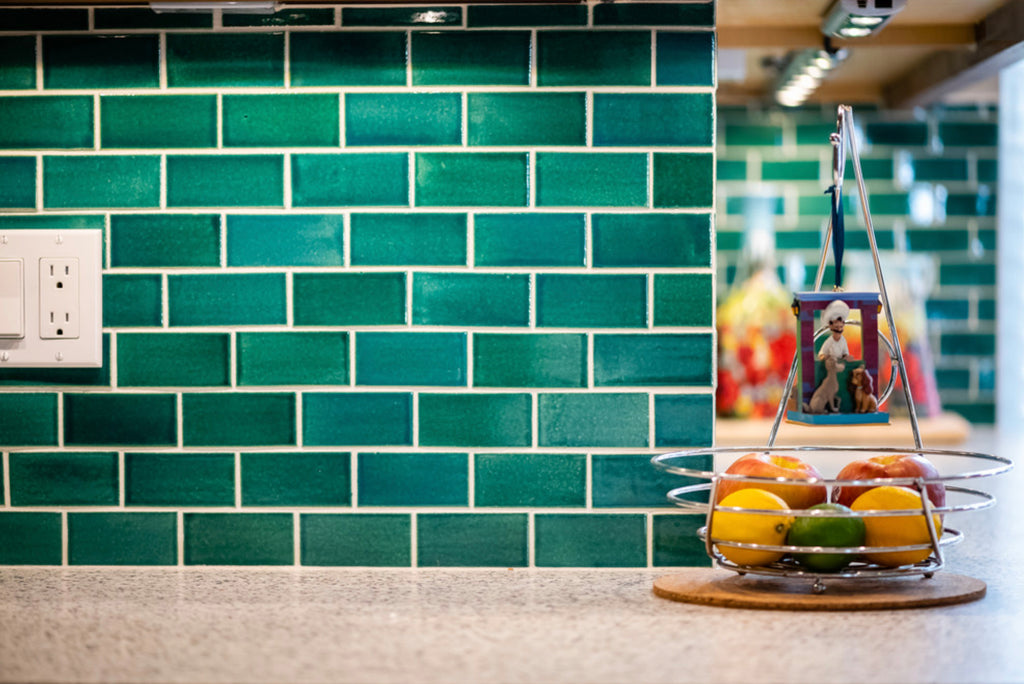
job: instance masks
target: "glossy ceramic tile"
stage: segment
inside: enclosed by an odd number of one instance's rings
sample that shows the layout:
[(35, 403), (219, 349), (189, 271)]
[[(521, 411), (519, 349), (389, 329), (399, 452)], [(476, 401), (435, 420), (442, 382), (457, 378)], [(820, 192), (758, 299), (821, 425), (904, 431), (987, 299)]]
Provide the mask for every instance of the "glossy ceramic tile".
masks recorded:
[(653, 520), (653, 566), (669, 566), (706, 567), (711, 565), (711, 561), (707, 555), (704, 544), (697, 535), (697, 529), (705, 523), (699, 516), (685, 515), (654, 515)]
[(528, 562), (528, 542), (527, 515), (522, 513), (506, 514), (435, 514), (425, 513), (418, 516), (417, 525), (417, 558), (419, 567), (525, 567)]
[(339, 98), (333, 94), (293, 94), (289, 95), (226, 95), (222, 97), (223, 143), (225, 147), (330, 147), (339, 145)]
[(535, 522), (536, 548), (536, 566), (541, 567), (642, 567), (646, 565), (646, 521), (642, 514), (537, 514)]
[(111, 155), (107, 156), (47, 156), (43, 158), (43, 207), (49, 209), (100, 208), (157, 208), (160, 201), (160, 158), (155, 155)]
[(405, 26), (425, 28), (457, 26), (461, 25), (463, 9), (457, 6), (441, 6), (437, 7), (345, 7), (341, 9), (341, 17), (342, 25), (347, 27), (356, 26), (374, 27)]
[(56, 452), (52, 453), (13, 453), (9, 455), (10, 498), (12, 506), (61, 506), (118, 505), (118, 474), (117, 457), (115, 453), (89, 452)]
[(536, 156), (537, 206), (554, 207), (598, 206), (603, 207), (644, 207), (648, 200), (648, 174), (647, 155), (635, 153), (572, 153), (538, 152)]
[(518, 274), (460, 273), (444, 273), (422, 272), (413, 275), (411, 312), (413, 325), (482, 326), (525, 326), (529, 324), (529, 276)]
[(592, 216), (593, 259), (595, 267), (711, 267), (711, 249), (712, 232), (710, 215), (664, 214), (596, 214)]
[(453, 213), (367, 214), (357, 213), (351, 215), (350, 223), (351, 237), (351, 262), (353, 266), (415, 265), (426, 266), (465, 266), (467, 262), (467, 218), (465, 214)]
[(927, 124), (911, 122), (875, 122), (866, 124), (865, 128), (866, 138), (871, 144), (880, 145), (923, 146), (928, 144), (928, 133)]
[(981, 334), (949, 332), (942, 334), (939, 344), (939, 348), (942, 354), (954, 356), (995, 356), (995, 338), (990, 334)]
[(711, 207), (713, 198), (713, 180), (714, 166), (711, 154), (692, 154), (654, 153), (653, 158), (653, 200), (655, 208), (692, 208)]
[(6, 157), (0, 159), (0, 209), (34, 209), (36, 205), (36, 159), (32, 157)]
[(762, 180), (769, 181), (798, 180), (817, 181), (822, 168), (820, 161), (816, 160), (807, 160), (805, 161), (763, 161), (761, 167), (761, 174)]
[(358, 566), (409, 567), (411, 563), (411, 525), (410, 516), (406, 514), (307, 514), (300, 515), (301, 535), (301, 563), (305, 566)]
[(227, 387), (230, 383), (230, 340), (227, 334), (212, 333), (180, 334), (127, 333), (118, 335), (117, 355), (118, 383), (122, 387), (145, 386), (157, 387), (194, 386), (216, 386)]
[(61, 514), (57, 512), (13, 512), (5, 511), (0, 514), (0, 565), (60, 565), (62, 561), (62, 529)]
[[(159, 40), (157, 34), (133, 34), (129, 35), (48, 35), (43, 37), (43, 80), (46, 88), (61, 89), (80, 89), (155, 88), (159, 86)], [(86, 53), (90, 59), (81, 59)]]
[(587, 7), (580, 5), (469, 5), (467, 9), (467, 26), (471, 28), (498, 27), (568, 26), (585, 26), (587, 22)]
[(151, 394), (129, 393), (122, 394), (64, 393), (63, 400), (64, 443), (68, 446), (103, 446), (107, 445), (142, 446), (177, 446), (177, 412), (175, 395), (170, 393)]
[[(643, 93), (633, 94), (594, 93), (594, 145), (599, 146), (710, 146), (713, 141), (713, 95), (704, 93), (688, 94)], [(678, 125), (680, 121), (699, 122), (683, 126)]]
[(243, 506), (349, 506), (351, 502), (351, 455), (347, 453), (288, 452), (282, 453), (253, 452), (241, 454), (241, 501)]
[(593, 339), (594, 349), (594, 380), (596, 386), (708, 386), (712, 383), (713, 349), (713, 339), (710, 333), (692, 334), (636, 334), (614, 335), (596, 334)]
[(640, 86), (651, 85), (651, 32), (631, 31), (551, 31), (537, 31), (537, 83), (541, 86)]
[(300, 207), (360, 206), (409, 206), (408, 155), (397, 153), (345, 153), (341, 154), (294, 154), (291, 159), (292, 199), (294, 205)]
[(293, 275), (294, 322), (296, 326), (335, 325), (398, 325), (406, 323), (406, 278), (404, 272), (388, 273), (303, 273)]
[(474, 481), (475, 503), (477, 507), (580, 507), (586, 504), (586, 456), (581, 454), (535, 453), (512, 453), (506, 454), (482, 453), (476, 455), (474, 461)]
[(53, 9), (31, 8), (5, 8), (0, 11), (0, 25), (4, 26), (5, 30), (14, 31), (53, 30), (86, 30), (88, 26), (88, 9)]
[(102, 148), (211, 148), (217, 146), (217, 104), (215, 95), (133, 95), (129, 96), (105, 96), (100, 98), (101, 124), (100, 139)]
[(344, 392), (307, 392), (302, 395), (303, 446), (339, 446), (356, 445), (401, 446), (412, 445), (412, 395), (404, 392), (380, 392), (366, 393)]
[(226, 273), (224, 274), (174, 275), (168, 277), (168, 295), (171, 326), (183, 326), (282, 325), (286, 323), (285, 278), (283, 274), (267, 273)]
[(187, 267), (220, 266), (221, 224), (220, 216), (215, 214), (121, 214), (110, 216), (111, 267)]
[(351, 93), (345, 96), (345, 107), (344, 122), (347, 146), (461, 145), (461, 113), (461, 95), (457, 93), (399, 93), (395, 94)]
[(68, 561), (70, 565), (117, 565), (140, 566), (175, 565), (177, 561), (177, 522), (175, 513), (138, 513), (105, 512), (101, 513), (69, 513), (68, 518)]
[(404, 86), (406, 82), (406, 64), (407, 42), (405, 32), (347, 32), (340, 33), (290, 33), (289, 52), (291, 86)]
[(167, 155), (167, 203), (169, 207), (211, 207), (224, 206), (281, 207), (284, 203), (284, 157), (280, 155), (259, 154), (255, 155)]
[(285, 8), (268, 15), (223, 13), (222, 24), (226, 27), (262, 27), (285, 26), (330, 26), (334, 24), (335, 18), (335, 10), (330, 7), (322, 8)]
[(473, 335), (473, 384), (477, 387), (585, 387), (587, 382), (587, 340), (583, 334), (531, 334), (477, 333)]
[(125, 275), (108, 273), (103, 275), (103, 327), (153, 327), (162, 325), (162, 277), (158, 274)]
[(417, 206), (526, 206), (528, 194), (528, 159), (526, 153), (430, 153), (423, 152), (415, 154), (415, 197)]
[(465, 386), (467, 382), (467, 333), (442, 333), (358, 332), (356, 336), (356, 349), (355, 380), (357, 385), (412, 386)]
[(507, 93), (468, 93), (468, 144), (473, 145), (514, 146), (531, 145), (544, 146), (567, 145), (584, 145), (586, 141), (586, 98), (583, 92)]
[(656, 84), (660, 86), (714, 86), (716, 41), (714, 33), (709, 31), (688, 32), (658, 31), (656, 37)]
[(279, 33), (169, 33), (166, 38), (167, 83), (169, 87), (209, 87), (284, 86), (284, 35)]
[(36, 41), (34, 36), (13, 36), (0, 39), (0, 89), (33, 89), (36, 84)]
[(544, 447), (573, 447), (588, 446), (611, 447), (648, 447), (648, 396), (644, 393), (605, 393), (571, 394), (543, 393), (538, 396), (539, 446)]
[(212, 14), (192, 13), (155, 13), (147, 7), (130, 7), (116, 8), (96, 7), (93, 11), (95, 29), (177, 29), (181, 28), (194, 29), (212, 28), (213, 20)]
[(344, 262), (344, 216), (339, 214), (300, 214), (294, 215), (261, 214), (257, 215), (227, 215), (227, 262), (229, 266), (341, 266)]
[(165, 507), (235, 506), (235, 456), (229, 453), (144, 453), (125, 453), (125, 505), (131, 507), (159, 506)]
[(545, 274), (537, 275), (537, 326), (543, 327), (605, 328), (610, 327), (645, 327), (647, 319), (647, 279), (645, 275), (607, 275)]
[(673, 3), (648, 2), (622, 5), (616, 4), (603, 4), (594, 6), (594, 25), (634, 26), (696, 26), (713, 27), (715, 22), (715, 6), (713, 2), (683, 4)]
[(713, 280), (711, 274), (656, 274), (653, 281), (654, 291), (653, 326), (711, 326), (713, 321), (714, 302), (713, 291)]
[(358, 458), (359, 506), (467, 506), (469, 493), (468, 455), (464, 453), (359, 453)]
[(513, 214), (476, 214), (474, 218), (474, 262), (476, 266), (551, 267), (562, 266), (583, 266), (586, 258), (585, 241), (585, 218), (583, 214), (560, 213), (517, 213)]
[(237, 334), (237, 381), (239, 385), (264, 386), (320, 385), (349, 384), (348, 332), (334, 332), (241, 332)]
[(413, 32), (411, 43), (412, 65), (412, 85), (417, 86), (446, 85), (514, 85), (525, 86), (529, 84), (530, 48), (530, 33), (525, 31), (442, 32)]
[(713, 441), (713, 432), (714, 416), (713, 397), (709, 395), (657, 395), (655, 399), (654, 407), (655, 415), (655, 447), (668, 447), (691, 448), (710, 446)]
[(184, 513), (184, 564), (189, 565), (290, 565), (294, 563), (294, 548), (292, 515), (287, 513)]
[(947, 230), (924, 229), (920, 230), (907, 230), (906, 236), (910, 248), (915, 251), (966, 251), (969, 246), (969, 233), (965, 230)]
[(183, 442), (185, 446), (264, 446), (295, 445), (297, 436), (296, 423), (296, 397), (293, 393), (276, 392), (272, 393), (184, 393), (182, 399), (183, 423)]
[(423, 446), (450, 446), (481, 447), (502, 446), (523, 447), (531, 445), (531, 399), (529, 395), (516, 393), (500, 394), (469, 393), (465, 394), (439, 394), (421, 393), (419, 397), (419, 444)]
[(998, 163), (996, 159), (977, 159), (977, 178), (979, 182), (995, 183), (998, 178)]
[[(688, 478), (653, 470), (650, 454), (593, 454), (592, 459), (592, 498), (594, 508), (673, 508), (666, 496), (669, 491), (678, 487), (704, 482), (695, 478)], [(713, 470), (709, 459), (692, 459), (690, 468)]]

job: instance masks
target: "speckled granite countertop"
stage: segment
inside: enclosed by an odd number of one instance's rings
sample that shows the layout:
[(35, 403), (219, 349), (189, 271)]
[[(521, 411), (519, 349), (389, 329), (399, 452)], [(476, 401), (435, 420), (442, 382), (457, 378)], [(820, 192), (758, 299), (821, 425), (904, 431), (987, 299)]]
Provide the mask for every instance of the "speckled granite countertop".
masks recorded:
[[(0, 681), (202, 682), (759, 682), (1024, 682), (1024, 610), (1022, 513), (1011, 495), (1024, 487), (1024, 468), (1019, 467), (983, 488), (1002, 496), (996, 508), (958, 517), (967, 540), (948, 551), (949, 571), (986, 580), (989, 594), (981, 601), (947, 608), (849, 613), (800, 613), (727, 609), (679, 604), (654, 597), (650, 584), (665, 570), (495, 570), (123, 569), (0, 569)], [(1003, 446), (996, 453), (1016, 457)]]

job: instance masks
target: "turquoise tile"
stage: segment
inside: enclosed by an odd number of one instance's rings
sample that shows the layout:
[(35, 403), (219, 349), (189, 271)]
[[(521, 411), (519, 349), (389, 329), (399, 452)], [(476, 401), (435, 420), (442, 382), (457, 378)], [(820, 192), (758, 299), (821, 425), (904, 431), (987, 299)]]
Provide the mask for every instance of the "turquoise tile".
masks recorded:
[(241, 454), (241, 502), (243, 506), (349, 506), (351, 502), (351, 456), (347, 453), (291, 452), (277, 453), (255, 452)]
[(294, 561), (293, 516), (289, 513), (184, 513), (184, 565), (292, 565)]
[(977, 159), (977, 178), (979, 182), (994, 183), (998, 181), (998, 161), (995, 159)]
[(124, 387), (140, 386), (163, 387), (190, 386), (228, 386), (230, 382), (230, 338), (228, 334), (204, 333), (200, 334), (120, 333), (117, 339), (117, 355), (118, 385)]
[(157, 267), (220, 266), (220, 216), (215, 214), (166, 214), (124, 215), (116, 214), (111, 216), (110, 242), (111, 256), (110, 262), (112, 267)]
[(87, 30), (89, 25), (87, 9), (67, 9), (5, 8), (0, 10), (0, 24), (7, 31), (64, 30), (68, 31), (81, 30)]
[(905, 232), (911, 251), (956, 251), (967, 252), (969, 245), (969, 235), (967, 230), (952, 229), (933, 229), (909, 230)]
[(937, 387), (941, 390), (947, 389), (958, 390), (969, 390), (971, 387), (971, 371), (967, 369), (946, 369), (938, 368), (936, 372)]
[(684, 154), (654, 153), (653, 158), (653, 199), (655, 208), (672, 207), (708, 207), (712, 205), (714, 189), (714, 164), (711, 154)]
[(105, 226), (105, 217), (101, 214), (84, 214), (80, 215), (60, 213), (59, 214), (21, 215), (14, 214), (8, 215), (0, 214), (0, 229), (51, 229), (55, 228), (73, 230), (85, 229), (104, 230)]
[(344, 216), (339, 214), (285, 214), (237, 215), (227, 215), (227, 265), (268, 267), (279, 266), (341, 266), (344, 262)]
[(48, 209), (158, 207), (160, 202), (160, 159), (157, 155), (112, 156), (48, 156), (43, 158), (43, 206)]
[(0, 394), (0, 414), (6, 417), (0, 425), (0, 446), (56, 446), (58, 442), (57, 427), (57, 394), (43, 393), (18, 393), (6, 392)]
[(532, 453), (510, 454), (483, 453), (475, 455), (474, 466), (474, 503), (478, 507), (584, 507), (586, 502), (586, 457), (582, 454), (554, 454)]
[(362, 445), (383, 446), (387, 445), (404, 446), (412, 445), (412, 394), (399, 392), (387, 393), (370, 392), (334, 393), (317, 393), (307, 392), (302, 395), (303, 446)]
[(504, 27), (571, 26), (585, 26), (587, 22), (587, 7), (583, 5), (468, 5), (467, 10), (467, 26), (471, 28)]
[(584, 328), (619, 327), (646, 327), (647, 278), (643, 275), (597, 275), (543, 274), (536, 275), (536, 319), (538, 327), (580, 327)]
[(406, 82), (406, 59), (407, 51), (406, 34), (402, 32), (346, 32), (337, 33), (303, 32), (291, 32), (289, 38), (289, 58), (291, 78), (292, 87), (321, 86), (404, 86)]
[[(650, 454), (593, 454), (592, 459), (592, 499), (594, 508), (631, 508), (672, 507), (666, 496), (670, 490), (687, 485), (700, 484), (707, 481), (660, 472), (653, 467)], [(710, 458), (691, 459), (686, 466), (697, 469), (714, 470)]]
[(261, 155), (167, 155), (167, 203), (169, 207), (185, 207), (254, 206), (279, 207), (284, 205), (284, 155)]
[(536, 157), (536, 201), (539, 206), (627, 206), (641, 207), (647, 204), (648, 167), (646, 154), (632, 153), (571, 153), (537, 152)]
[(948, 410), (956, 413), (972, 423), (985, 424), (992, 424), (996, 423), (996, 408), (994, 403), (984, 403), (980, 402), (964, 403), (944, 402), (943, 406), (945, 410)]
[(942, 159), (926, 158), (913, 159), (914, 179), (918, 181), (966, 181), (968, 177), (967, 160), (951, 158)]
[(945, 122), (938, 125), (938, 134), (944, 146), (949, 147), (959, 147), (963, 146), (976, 147), (990, 146), (995, 148), (998, 144), (998, 125), (994, 123), (965, 123)]
[(60, 565), (62, 561), (62, 526), (60, 513), (13, 512), (3, 511), (0, 515), (0, 565)]
[(805, 161), (763, 161), (761, 165), (761, 177), (763, 181), (818, 181), (821, 168), (821, 163), (817, 160), (807, 160)]
[(716, 248), (719, 252), (728, 251), (737, 251), (742, 249), (745, 241), (745, 236), (743, 232), (739, 231), (726, 231), (720, 228), (715, 235)]
[(334, 94), (244, 95), (225, 94), (222, 99), (223, 143), (225, 147), (322, 147), (339, 146), (339, 97)]
[(716, 165), (717, 181), (745, 181), (747, 177), (747, 164), (745, 160), (734, 160), (718, 159)]
[(33, 368), (19, 367), (0, 369), (0, 386), (18, 386), (31, 385), (36, 387), (51, 386), (80, 386), (98, 388), (111, 388), (110, 364), (110, 334), (102, 334), (101, 367), (51, 367)]
[(310, 26), (332, 26), (334, 22), (334, 8), (292, 8), (280, 9), (271, 14), (245, 14), (223, 13), (222, 18), (222, 25), (226, 27)]
[(653, 520), (653, 566), (658, 567), (671, 566), (694, 567), (710, 567), (712, 563), (706, 552), (705, 544), (697, 535), (697, 529), (704, 525), (704, 519), (698, 516), (688, 515), (654, 515)]
[(465, 326), (525, 326), (529, 324), (529, 277), (524, 274), (458, 273), (417, 273), (413, 275), (412, 294), (412, 321), (414, 325)]
[(711, 267), (711, 215), (667, 214), (597, 214), (592, 217), (593, 263), (595, 267)]
[(768, 146), (777, 147), (782, 145), (783, 135), (783, 128), (779, 125), (751, 124), (727, 124), (724, 128), (724, 143), (728, 146)]
[(467, 506), (469, 485), (468, 464), (468, 455), (463, 453), (361, 453), (358, 457), (358, 479), (359, 485), (358, 502), (360, 506)]
[(237, 337), (237, 368), (239, 385), (264, 386), (325, 385), (348, 384), (348, 332), (238, 332)]
[(286, 323), (286, 305), (285, 278), (283, 274), (269, 273), (172, 275), (168, 277), (170, 326), (185, 326), (282, 325)]
[(940, 349), (942, 355), (961, 356), (986, 356), (990, 357), (995, 355), (995, 335), (988, 333), (943, 333), (940, 339)]
[(537, 84), (541, 86), (642, 86), (651, 85), (651, 36), (649, 32), (633, 31), (603, 31), (597, 30), (575, 31), (542, 30), (537, 32)]
[(99, 565), (160, 566), (177, 565), (177, 522), (175, 513), (135, 513), (106, 512), (102, 513), (68, 513), (68, 561), (70, 565)]
[(115, 8), (95, 7), (93, 11), (94, 17), (94, 25), (96, 29), (179, 29), (183, 28), (206, 29), (212, 28), (213, 22), (212, 12), (208, 14), (190, 13), (157, 13), (146, 7), (133, 7)]
[(583, 266), (585, 262), (585, 217), (581, 214), (555, 213), (524, 213), (520, 214), (477, 214), (474, 218), (474, 265), (479, 266), (513, 266), (528, 267)]
[(698, 26), (715, 27), (715, 7), (713, 2), (699, 3), (680, 3), (648, 2), (631, 4), (603, 4), (594, 6), (594, 24), (619, 26), (623, 25), (648, 26)]
[(465, 333), (443, 333), (361, 332), (356, 334), (356, 360), (355, 369), (357, 385), (416, 386), (465, 386), (467, 382), (467, 341)]
[(710, 395), (657, 395), (655, 399), (655, 447), (700, 447), (709, 446), (713, 443), (714, 406), (714, 398)]
[(866, 137), (869, 143), (879, 145), (923, 146), (928, 144), (928, 136), (927, 123), (896, 123), (874, 122), (866, 124), (865, 129)]
[(411, 520), (408, 514), (302, 514), (300, 518), (301, 532), (301, 564), (307, 566), (409, 567), (411, 563)]
[(415, 200), (417, 206), (526, 206), (528, 191), (528, 155), (524, 153), (417, 153), (415, 173)]
[(648, 447), (649, 420), (648, 411), (648, 395), (640, 393), (591, 393), (587, 394), (540, 394), (538, 398), (538, 416), (539, 446), (544, 447)]
[(8, 36), (0, 39), (0, 89), (7, 90), (36, 88), (36, 41), (35, 36)]
[(662, 326), (709, 326), (713, 324), (714, 301), (712, 276), (708, 274), (654, 274), (654, 282), (653, 323), (655, 327)]
[(462, 105), (460, 93), (347, 93), (345, 97), (345, 133), (347, 146), (461, 145), (462, 133), (461, 111)]
[(977, 238), (984, 248), (988, 250), (995, 250), (997, 247), (997, 230), (993, 229), (979, 229), (977, 233)]
[(778, 250), (820, 249), (822, 234), (818, 231), (802, 231), (780, 232), (776, 233), (775, 240), (775, 245)]
[[(874, 179), (891, 181), (894, 177), (894, 167), (892, 157), (877, 159), (864, 158), (860, 160), (861, 164), (861, 170), (865, 180), (870, 180)], [(855, 182), (856, 177), (852, 161), (848, 159), (845, 171), (845, 177), (848, 181)]]
[(280, 33), (171, 33), (166, 36), (166, 59), (167, 83), (169, 87), (217, 87), (284, 86), (284, 35)]
[(594, 381), (596, 386), (708, 386), (712, 384), (712, 367), (715, 348), (711, 333), (688, 334), (594, 335)]
[(344, 153), (340, 154), (292, 154), (292, 201), (295, 206), (409, 206), (408, 155), (397, 153)]
[(162, 277), (158, 274), (121, 275), (108, 273), (103, 275), (102, 283), (103, 297), (103, 327), (156, 327), (162, 325)]
[(467, 262), (467, 219), (464, 213), (437, 213), (375, 214), (352, 214), (350, 220), (351, 242), (351, 265), (356, 266), (414, 265), (442, 265), (465, 266)]
[[(43, 76), (44, 86), (49, 89), (157, 88), (159, 84), (159, 40), (157, 35), (136, 34), (132, 35), (47, 35), (43, 37)], [(89, 59), (82, 59), (82, 55), (88, 55)]]
[(221, 393), (183, 394), (183, 442), (185, 446), (263, 446), (292, 445), (296, 443), (296, 398), (294, 393), (281, 392), (277, 393)]
[(417, 558), (419, 567), (441, 566), (447, 567), (526, 567), (528, 563), (528, 520), (526, 514), (419, 514), (417, 525)]
[(64, 442), (67, 446), (177, 446), (177, 418), (176, 399), (173, 394), (129, 394), (65, 393), (63, 398)]
[(229, 453), (127, 453), (125, 457), (125, 506), (153, 506), (176, 507), (203, 506), (235, 506), (235, 456)]
[(115, 506), (119, 503), (117, 454), (113, 453), (78, 453), (65, 451), (53, 453), (9, 453), (10, 498), (12, 506), (81, 506), (98, 505)]
[(473, 340), (473, 384), (477, 387), (582, 387), (587, 385), (587, 342), (584, 334), (505, 334), (475, 333)]
[(713, 96), (709, 94), (635, 93), (630, 94), (594, 93), (594, 130), (593, 141), (595, 146), (709, 146), (713, 144), (714, 124)]
[(294, 324), (298, 326), (333, 325), (400, 325), (406, 323), (405, 304), (406, 283), (404, 273), (296, 273), (293, 278)]
[(531, 422), (531, 397), (527, 394), (424, 394), (419, 395), (419, 444), (425, 446), (506, 447), (530, 446), (532, 433)]
[[(782, 216), (785, 212), (785, 198), (780, 196), (776, 197), (770, 195), (742, 196), (729, 196), (726, 201), (725, 213), (729, 215), (767, 215)], [(802, 197), (798, 198), (799, 206), (799, 213), (803, 214), (807, 213), (821, 215), (829, 211), (828, 198), (817, 195), (809, 199), (813, 201), (812, 207), (801, 204), (809, 198)], [(843, 206), (849, 206), (847, 201)], [(848, 201), (848, 196), (843, 198)]]
[(516, 146), (584, 145), (586, 141), (586, 94), (579, 92), (559, 93), (555, 92), (539, 93), (482, 93), (468, 93), (467, 116), (469, 145)]
[[(836, 131), (836, 124), (834, 123), (824, 123), (796, 124), (796, 141), (797, 145), (828, 145), (830, 142), (830, 135)], [(846, 172), (848, 176), (852, 173), (848, 163)], [(861, 158), (862, 167), (866, 160)]]
[(925, 304), (927, 318), (930, 320), (961, 320), (965, 321), (969, 318), (970, 306), (968, 300), (943, 300), (929, 299)]
[(646, 518), (642, 514), (538, 514), (535, 519), (536, 565), (542, 567), (646, 567)]
[(397, 26), (412, 26), (426, 28), (449, 26), (462, 26), (462, 8), (457, 7), (348, 7), (342, 8), (342, 25), (347, 27), (356, 26), (376, 27)]
[(36, 205), (36, 159), (32, 157), (2, 157), (0, 161), (0, 209), (34, 209)]
[(978, 303), (978, 310), (977, 315), (980, 320), (995, 320), (997, 316), (997, 302), (993, 299), (981, 299)]
[(217, 104), (215, 95), (160, 95), (154, 96), (133, 95), (129, 96), (103, 96), (100, 100), (101, 118), (101, 148), (212, 148), (217, 146)]
[(716, 45), (715, 33), (705, 31), (683, 32), (658, 31), (656, 37), (656, 86), (714, 86), (714, 69)]
[(525, 86), (529, 84), (530, 53), (531, 44), (529, 31), (490, 31), (448, 32), (413, 32), (411, 43), (412, 65), (412, 84), (418, 86), (445, 85), (516, 85)]
[[(952, 193), (948, 195), (946, 202), (946, 214), (953, 216), (995, 216), (996, 199), (994, 195), (986, 191), (984, 185), (979, 193)], [(872, 211), (875, 204), (871, 203)]]

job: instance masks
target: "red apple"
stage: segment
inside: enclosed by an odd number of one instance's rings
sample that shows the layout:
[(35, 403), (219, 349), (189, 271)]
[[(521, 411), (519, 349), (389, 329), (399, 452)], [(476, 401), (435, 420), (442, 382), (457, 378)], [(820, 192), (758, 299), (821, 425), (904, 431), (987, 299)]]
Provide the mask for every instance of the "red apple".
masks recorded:
[[(928, 479), (940, 477), (937, 468), (925, 457), (915, 454), (887, 454), (875, 456), (865, 460), (853, 461), (842, 468), (837, 477), (842, 480), (869, 480), (879, 478), (915, 478), (920, 477)], [(864, 492), (874, 487), (870, 486), (837, 486), (832, 493), (832, 501), (849, 507)], [(945, 506), (946, 493), (944, 483), (938, 482), (926, 485), (929, 499), (934, 506)]]
[[(821, 479), (820, 473), (811, 465), (793, 456), (763, 453), (750, 453), (739, 458), (726, 469), (725, 473), (749, 476), (798, 480)], [(827, 487), (821, 484), (773, 483), (721, 479), (717, 485), (716, 504), (732, 492), (746, 488), (758, 488), (774, 493), (785, 501), (791, 509), (804, 509), (827, 501)]]

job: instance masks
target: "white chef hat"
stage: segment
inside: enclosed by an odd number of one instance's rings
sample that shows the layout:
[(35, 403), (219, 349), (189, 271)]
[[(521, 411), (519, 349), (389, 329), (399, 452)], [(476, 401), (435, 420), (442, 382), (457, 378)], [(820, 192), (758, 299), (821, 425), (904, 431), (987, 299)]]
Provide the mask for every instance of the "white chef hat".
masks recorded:
[(844, 302), (840, 300), (834, 300), (827, 305), (823, 312), (822, 319), (826, 326), (839, 317), (844, 321), (847, 319), (850, 313), (850, 307)]

